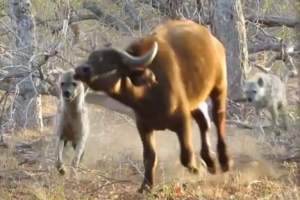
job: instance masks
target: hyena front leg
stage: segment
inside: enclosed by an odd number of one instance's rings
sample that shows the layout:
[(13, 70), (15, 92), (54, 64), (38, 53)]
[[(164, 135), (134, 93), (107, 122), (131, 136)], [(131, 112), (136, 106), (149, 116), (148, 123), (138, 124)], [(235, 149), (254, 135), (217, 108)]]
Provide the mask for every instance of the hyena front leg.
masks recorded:
[(63, 150), (65, 145), (65, 141), (60, 138), (58, 138), (56, 144), (56, 151), (55, 153), (57, 157), (56, 166), (57, 169), (61, 175), (65, 175), (66, 171), (64, 166), (63, 163)]
[(276, 135), (280, 135), (281, 133), (281, 132), (279, 128), (278, 118), (278, 114), (277, 105), (273, 105), (270, 109), (270, 110), (272, 117), (272, 123), (274, 130), (274, 132)]
[(260, 117), (260, 108), (256, 107), (255, 108), (255, 113), (254, 118), (256, 129), (260, 130), (264, 135), (265, 133), (263, 129)]

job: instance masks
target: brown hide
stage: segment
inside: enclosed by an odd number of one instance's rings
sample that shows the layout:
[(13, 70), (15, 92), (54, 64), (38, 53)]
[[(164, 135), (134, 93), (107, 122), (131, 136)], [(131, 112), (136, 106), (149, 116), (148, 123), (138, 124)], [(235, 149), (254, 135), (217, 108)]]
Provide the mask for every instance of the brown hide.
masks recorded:
[[(199, 102), (205, 101), (214, 87), (218, 87), (225, 88), (227, 83), (226, 76), (226, 64), (225, 51), (223, 46), (205, 27), (188, 20), (181, 20), (171, 21), (171, 20), (166, 23), (158, 26), (154, 29), (153, 33), (132, 44), (127, 48), (127, 52), (133, 55), (138, 56), (145, 54), (151, 47), (154, 40), (159, 44), (158, 52), (154, 60), (147, 68), (151, 70), (155, 74), (156, 80), (160, 85), (161, 90), (164, 86), (164, 93), (168, 96), (173, 96), (182, 95), (183, 101), (187, 100), (191, 111), (198, 107)], [(181, 92), (179, 91), (183, 89), (182, 94), (175, 94)], [(145, 66), (140, 66), (140, 68), (145, 68)]]
[[(158, 46), (158, 51), (156, 56), (152, 63), (148, 66), (127, 66), (118, 59), (116, 52), (110, 54), (111, 47), (104, 48), (106, 52), (101, 55), (105, 57), (105, 64), (99, 63), (97, 52), (93, 52), (88, 59), (89, 65), (94, 66), (94, 75), (103, 74), (113, 69), (117, 69), (119, 73), (109, 78), (98, 80), (90, 84), (92, 89), (97, 90), (105, 91), (114, 98), (128, 106), (133, 108), (137, 114), (147, 118), (147, 121), (154, 122), (158, 120), (156, 128), (163, 129), (167, 128), (168, 122), (164, 123), (160, 120), (177, 112), (182, 112), (179, 107), (186, 107), (188, 113), (198, 107), (199, 102), (205, 101), (214, 87), (225, 88), (227, 83), (226, 78), (226, 74), (225, 53), (223, 45), (208, 31), (208, 29), (189, 20), (170, 20), (165, 23), (156, 27), (151, 33), (131, 44), (126, 50), (130, 54), (134, 56), (139, 56), (145, 54), (151, 47), (156, 40)], [(148, 69), (152, 71), (158, 84), (152, 87), (144, 83), (154, 79), (144, 73), (142, 77), (138, 75), (137, 70), (142, 71)], [(121, 77), (123, 84), (120, 91), (116, 86)], [(158, 114), (162, 118), (157, 118)]]
[(174, 131), (178, 137), (181, 149), (181, 162), (191, 173), (197, 173), (198, 169), (195, 165), (193, 149), (191, 143), (191, 116), (197, 122), (201, 135), (201, 149), (200, 154), (207, 166), (208, 172), (216, 174), (216, 166), (210, 155), (210, 147), (207, 137), (210, 120), (206, 118), (200, 103), (211, 97), (213, 107), (212, 112), (213, 120), (217, 128), (218, 140), (217, 149), (219, 162), (223, 172), (229, 171), (232, 162), (227, 151), (227, 147), (224, 139), (225, 135), (225, 121), (227, 86), (226, 59), (223, 45), (203, 26), (188, 20), (181, 19), (179, 20), (171, 20), (155, 27), (151, 33), (131, 43), (124, 51), (111, 46), (106, 46), (99, 50), (91, 53), (84, 64), (76, 68), (74, 78), (83, 81), (92, 89), (98, 91), (103, 91), (116, 100), (132, 108), (135, 112), (137, 128), (143, 144), (144, 153), (145, 177), (139, 192), (145, 190), (147, 185), (151, 189), (154, 185), (154, 173), (157, 161), (153, 136), (153, 131), (168, 129)]

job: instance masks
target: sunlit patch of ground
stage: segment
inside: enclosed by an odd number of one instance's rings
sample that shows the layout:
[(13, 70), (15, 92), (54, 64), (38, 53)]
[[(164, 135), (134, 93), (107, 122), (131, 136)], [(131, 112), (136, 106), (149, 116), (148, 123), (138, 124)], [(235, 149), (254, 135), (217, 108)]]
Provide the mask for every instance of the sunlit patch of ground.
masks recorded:
[[(142, 158), (142, 146), (135, 127), (120, 116), (104, 110), (91, 114), (92, 131), (87, 144), (85, 156), (78, 172), (79, 180), (71, 179), (68, 174), (64, 177), (60, 176), (54, 167), (53, 142), (50, 125), (46, 127), (44, 133), (37, 133), (33, 131), (24, 131), (20, 133), (6, 136), (6, 141), (9, 145), (9, 149), (0, 146), (0, 189), (1, 199), (117, 199), (261, 199), (299, 199), (299, 194), (297, 182), (298, 164), (299, 160), (290, 159), (284, 162), (288, 157), (292, 157), (292, 153), (297, 153), (298, 136), (297, 127), (290, 126), (290, 131), (279, 136), (267, 130), (265, 136), (252, 130), (244, 130), (231, 126), (227, 126), (227, 142), (235, 163), (234, 169), (230, 173), (214, 175), (207, 174), (204, 166), (200, 172), (199, 176), (191, 175), (179, 164), (179, 145), (175, 134), (167, 131), (156, 132), (157, 148), (159, 161), (156, 173), (156, 187), (152, 195), (145, 196), (135, 193), (142, 180), (143, 169)], [(199, 132), (197, 126), (193, 124), (194, 145), (195, 151), (198, 155), (200, 141)], [(72, 148), (66, 151), (65, 163), (69, 165), (74, 154)], [(216, 142), (216, 135), (213, 127), (211, 133), (212, 146), (215, 150)]]

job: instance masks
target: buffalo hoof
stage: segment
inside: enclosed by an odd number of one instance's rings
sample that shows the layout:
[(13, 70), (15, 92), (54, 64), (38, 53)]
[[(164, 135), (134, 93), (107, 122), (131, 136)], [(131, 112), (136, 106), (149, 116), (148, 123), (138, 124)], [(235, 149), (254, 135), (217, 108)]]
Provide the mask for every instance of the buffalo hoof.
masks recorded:
[(207, 171), (211, 174), (215, 175), (217, 172), (216, 167), (214, 166), (212, 167), (207, 167)]
[(143, 188), (139, 188), (137, 191), (138, 193), (143, 194), (144, 190)]
[(219, 157), (219, 160), (222, 172), (224, 173), (230, 171), (233, 166), (234, 163), (232, 159), (228, 156), (222, 156), (224, 157)]
[(144, 184), (146, 185), (142, 185), (137, 191), (138, 193), (143, 194), (145, 191), (146, 194), (150, 194), (152, 192), (152, 188), (148, 185)]
[(188, 167), (188, 169), (189, 173), (194, 174), (198, 174), (199, 173), (199, 169), (197, 167), (192, 166)]
[(209, 154), (202, 153), (201, 151), (201, 157), (205, 164), (208, 172), (211, 174), (213, 174), (213, 175), (217, 173), (216, 163), (215, 160), (215, 156), (213, 160)]

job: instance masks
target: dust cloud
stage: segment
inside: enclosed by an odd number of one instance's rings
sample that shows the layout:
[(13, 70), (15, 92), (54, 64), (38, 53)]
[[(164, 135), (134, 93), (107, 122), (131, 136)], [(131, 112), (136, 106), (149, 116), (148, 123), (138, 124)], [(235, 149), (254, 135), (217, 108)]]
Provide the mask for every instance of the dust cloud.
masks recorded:
[[(96, 169), (110, 175), (118, 176), (118, 178), (130, 178), (134, 177), (141, 182), (144, 168), (142, 160), (142, 145), (134, 123), (130, 124), (126, 122), (117, 123), (102, 113), (93, 114), (92, 131), (88, 141), (87, 141), (83, 164), (90, 169)], [(228, 126), (226, 140), (231, 154), (234, 160), (234, 169), (228, 174), (235, 176), (240, 175), (239, 180), (248, 182), (263, 177), (276, 177), (280, 175), (279, 170), (260, 155), (260, 147), (256, 138), (252, 137), (249, 133), (254, 130), (245, 130)], [(155, 131), (157, 153), (158, 157), (158, 165), (156, 171), (156, 181), (157, 183), (174, 179), (181, 179), (192, 181), (199, 181), (203, 180), (215, 182), (216, 181), (224, 180), (224, 174), (213, 175), (207, 174), (206, 170), (203, 165), (198, 176), (189, 174), (185, 168), (181, 166), (179, 158), (179, 144), (175, 133), (168, 131)], [(195, 122), (192, 123), (194, 151), (199, 157), (200, 145), (200, 137), (198, 127)], [(216, 147), (216, 132), (213, 124), (210, 132), (210, 136), (213, 150), (215, 151)]]

